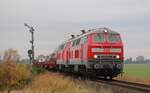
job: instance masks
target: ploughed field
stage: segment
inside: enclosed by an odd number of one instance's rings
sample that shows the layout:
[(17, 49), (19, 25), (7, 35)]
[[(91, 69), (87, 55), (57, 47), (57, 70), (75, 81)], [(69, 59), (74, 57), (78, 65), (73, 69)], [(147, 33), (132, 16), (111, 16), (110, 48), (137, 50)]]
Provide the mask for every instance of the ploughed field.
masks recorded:
[(124, 74), (121, 76), (117, 77), (117, 79), (122, 80), (134, 82), (148, 84), (150, 85), (150, 64), (125, 64), (124, 67)]

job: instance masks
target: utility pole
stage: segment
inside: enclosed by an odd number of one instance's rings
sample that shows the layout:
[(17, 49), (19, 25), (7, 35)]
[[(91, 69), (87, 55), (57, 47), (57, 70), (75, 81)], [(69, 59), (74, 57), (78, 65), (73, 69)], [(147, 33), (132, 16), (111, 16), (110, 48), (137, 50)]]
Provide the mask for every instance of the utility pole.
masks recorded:
[(35, 57), (34, 44), (34, 31), (35, 31), (33, 27), (28, 25), (28, 24), (25, 23), (24, 26), (27, 26), (25, 27), (29, 28), (29, 32), (31, 33), (31, 42), (30, 40), (31, 45), (31, 49), (28, 50), (28, 54), (30, 59), (30, 64), (32, 64), (35, 60), (34, 55)]

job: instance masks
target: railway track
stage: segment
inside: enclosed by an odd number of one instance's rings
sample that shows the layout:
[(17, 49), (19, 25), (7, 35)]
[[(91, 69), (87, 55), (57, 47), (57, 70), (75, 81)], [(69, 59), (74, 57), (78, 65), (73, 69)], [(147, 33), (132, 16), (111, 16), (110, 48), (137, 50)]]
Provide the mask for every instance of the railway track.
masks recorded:
[[(115, 86), (115, 88), (120, 88), (118, 87), (123, 88), (124, 88), (124, 90), (128, 89), (126, 90), (132, 90), (137, 91), (139, 92), (123, 92), (125, 91), (121, 92), (111, 92), (114, 93), (150, 93), (150, 85), (148, 85), (137, 83), (130, 82), (126, 81), (116, 80), (107, 80), (100, 78), (96, 77), (98, 78), (89, 78), (87, 80), (90, 81), (94, 82), (91, 84), (95, 84), (100, 85), (97, 83), (101, 83), (109, 86)], [(87, 79), (82, 79), (82, 77), (80, 76), (72, 76), (76, 79), (83, 80), (85, 80)], [(70, 76), (70, 74), (65, 74), (66, 76)]]
[(141, 84), (137, 83), (135, 83), (124, 81), (114, 80), (110, 81), (95, 79), (97, 80), (92, 80), (92, 81), (105, 84), (113, 86), (121, 87), (126, 89), (137, 90), (135, 91), (140, 91), (140, 93), (150, 93), (150, 85)]

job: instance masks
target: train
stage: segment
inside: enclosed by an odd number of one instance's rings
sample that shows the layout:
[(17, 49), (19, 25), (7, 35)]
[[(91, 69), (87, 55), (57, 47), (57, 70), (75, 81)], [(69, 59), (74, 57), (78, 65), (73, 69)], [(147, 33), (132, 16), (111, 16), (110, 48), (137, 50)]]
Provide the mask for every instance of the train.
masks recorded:
[[(106, 80), (107, 78), (111, 79), (117, 76), (122, 73), (123, 73), (124, 57), (124, 52), (122, 39), (120, 33), (117, 32), (108, 28), (95, 28), (97, 29), (92, 29), (85, 31), (86, 30), (81, 30), (81, 34), (77, 35), (78, 36), (72, 35), (71, 34), (71, 38), (67, 40), (58, 46), (58, 48), (52, 54), (50, 60), (46, 63), (48, 63), (51, 65), (52, 62), (52, 67), (59, 71), (63, 72), (76, 73), (80, 73), (81, 75), (88, 76), (93, 76), (104, 77)], [(34, 64), (35, 66), (44, 67), (48, 67), (48, 65), (44, 65), (44, 63), (43, 62), (39, 63), (40, 62), (35, 62)], [(42, 64), (40, 65), (37, 64)]]

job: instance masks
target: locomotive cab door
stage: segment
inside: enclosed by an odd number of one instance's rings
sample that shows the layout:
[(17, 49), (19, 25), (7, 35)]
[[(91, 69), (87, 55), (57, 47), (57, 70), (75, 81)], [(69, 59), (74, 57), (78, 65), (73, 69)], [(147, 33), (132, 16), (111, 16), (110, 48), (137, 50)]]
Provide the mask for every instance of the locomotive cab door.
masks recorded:
[(81, 57), (81, 63), (83, 63), (83, 56), (84, 50), (84, 46), (85, 45), (81, 44), (81, 53), (80, 51)]
[(80, 41), (81, 47), (81, 53), (80, 51), (81, 55), (81, 62), (84, 63), (86, 56), (86, 52), (87, 46), (86, 48), (87, 43), (86, 45), (87, 41), (87, 36), (85, 36), (81, 38), (81, 43)]
[(67, 50), (66, 53), (66, 63), (68, 66), (69, 62), (69, 50)]
[(70, 50), (71, 42), (68, 42), (66, 48), (66, 65), (69, 65), (70, 63), (70, 57), (71, 59)]

